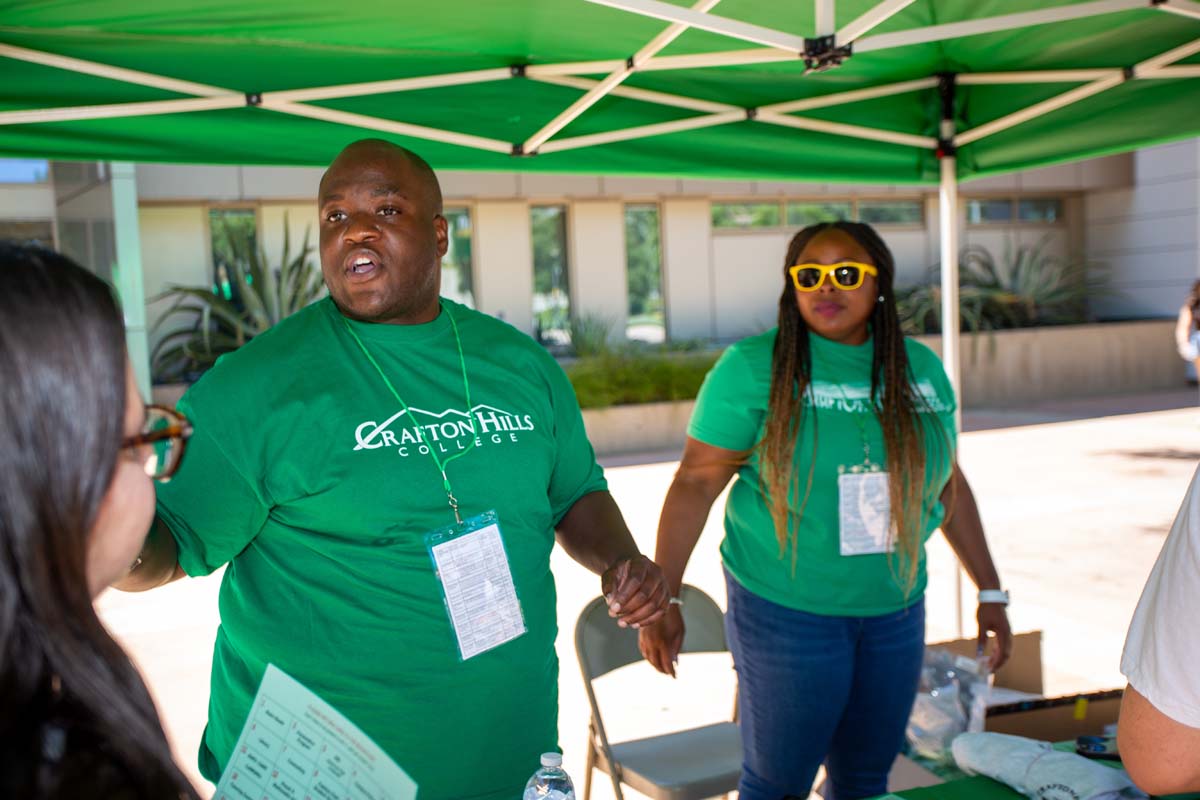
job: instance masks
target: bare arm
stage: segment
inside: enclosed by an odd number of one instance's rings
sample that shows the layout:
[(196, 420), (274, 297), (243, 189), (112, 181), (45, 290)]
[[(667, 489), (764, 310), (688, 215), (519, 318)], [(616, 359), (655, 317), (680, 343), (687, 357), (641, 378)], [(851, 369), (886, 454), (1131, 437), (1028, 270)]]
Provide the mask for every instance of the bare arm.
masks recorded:
[[(701, 534), (713, 502), (744, 462), (746, 453), (711, 446), (689, 437), (677, 473), (666, 496), (660, 518), (654, 561), (661, 565), (671, 596), (678, 596), (687, 562)], [(653, 666), (661, 672), (674, 676), (674, 663), (681, 646), (684, 632), (682, 618), (678, 608), (672, 605), (661, 622), (642, 631), (639, 640), (642, 653)]]
[(1151, 795), (1167, 795), (1200, 790), (1200, 730), (1180, 723), (1155, 708), (1151, 702), (1130, 685), (1124, 691), (1118, 728), (1118, 744), (1123, 764), (1137, 786)]
[(176, 542), (164, 522), (156, 516), (141, 550), (138, 561), (125, 577), (113, 584), (114, 588), (129, 592), (140, 592), (159, 587), (185, 576), (184, 572), (178, 563), (178, 554)]
[[(952, 476), (941, 496), (948, 515), (942, 529), (946, 538), (959, 560), (978, 589), (1000, 589), (1001, 583), (987, 544), (978, 508), (972, 491), (959, 466), (955, 463)], [(988, 632), (995, 633), (997, 640), (997, 649), (992, 655), (991, 666), (994, 671), (1007, 662), (1012, 650), (1012, 635), (1004, 604), (984, 603), (979, 605), (977, 613), (980, 647), (985, 645)]]
[(1175, 333), (1175, 337), (1178, 351), (1183, 354), (1187, 349), (1192, 329), (1192, 325), (1193, 321), (1190, 307), (1185, 304), (1179, 311)]
[(609, 603), (611, 616), (617, 617), (620, 625), (638, 627), (651, 623), (660, 618), (667, 605), (669, 597), (661, 569), (640, 552), (611, 494), (605, 490), (587, 494), (578, 500), (561, 520), (556, 530), (558, 542), (571, 557), (590, 570), (601, 575), (601, 590)]

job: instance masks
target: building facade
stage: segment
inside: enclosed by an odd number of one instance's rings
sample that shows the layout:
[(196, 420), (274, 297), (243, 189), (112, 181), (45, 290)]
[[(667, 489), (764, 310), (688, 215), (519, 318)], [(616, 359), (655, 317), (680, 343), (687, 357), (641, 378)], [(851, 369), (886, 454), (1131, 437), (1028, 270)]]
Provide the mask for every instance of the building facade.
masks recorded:
[[(901, 286), (936, 280), (938, 236), (937, 190), (924, 187), (679, 180), (537, 174), (444, 172), (440, 174), (452, 235), (443, 278), (443, 293), (503, 319), (549, 343), (566, 341), (569, 318), (589, 317), (609, 325), (612, 338), (732, 341), (773, 325), (787, 243), (797, 229), (815, 220), (846, 218), (873, 222), (895, 253)], [(294, 250), (307, 231), (316, 245), (316, 191), (321, 169), (147, 164), (125, 165), (0, 162), (0, 236), (45, 240), (145, 299), (144, 318), (127, 310), (127, 323), (144, 331), (149, 351), (171, 327), (158, 324), (169, 304), (155, 298), (172, 285), (209, 286), (219, 283), (220, 231), (232, 224), (249, 230), (272, 264), (280, 257), (286, 220)], [(1092, 299), (1092, 310), (1101, 319), (1141, 319), (1173, 316), (1200, 270), (1200, 138), (1129, 153), (963, 183), (958, 218), (962, 245), (986, 248), (1000, 263), (1020, 245), (1035, 245), (1058, 259), (1082, 259), (1107, 276), (1108, 291)], [(128, 242), (129, 226), (114, 226), (114, 204), (130, 203), (126, 189), (135, 190), (137, 243)], [(140, 250), (140, 275), (125, 275), (119, 266), (135, 248)]]

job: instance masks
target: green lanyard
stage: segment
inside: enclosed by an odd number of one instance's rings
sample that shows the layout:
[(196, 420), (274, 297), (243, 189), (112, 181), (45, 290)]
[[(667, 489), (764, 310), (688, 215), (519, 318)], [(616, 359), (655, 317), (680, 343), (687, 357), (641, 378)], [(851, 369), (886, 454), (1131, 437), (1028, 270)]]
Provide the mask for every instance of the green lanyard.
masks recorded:
[(870, 445), (867, 430), (866, 422), (861, 418), (863, 415), (856, 411), (850, 410), (850, 402), (841, 384), (835, 384), (846, 406), (846, 412), (852, 416), (860, 432), (864, 454), (863, 467), (870, 469), (875, 466), (872, 462), (870, 456)]
[(447, 314), (454, 334), (462, 372), (467, 411), (467, 416), (471, 424), (472, 436), (470, 447), (442, 461), (424, 436), (419, 422), (376, 360), (364, 344), (345, 316), (342, 316), (343, 323), (368, 360), (375, 368), (391, 393), (402, 407), (404, 412), (414, 423), (418, 439), (427, 449), (441, 475), (449, 504), (458, 524), (463, 522), (459, 512), (459, 505), (446, 472), (447, 466), (456, 459), (465, 455), (475, 446), (476, 440), (475, 421), (472, 411), (465, 360), (460, 336), (454, 316), (439, 298), (439, 309)]

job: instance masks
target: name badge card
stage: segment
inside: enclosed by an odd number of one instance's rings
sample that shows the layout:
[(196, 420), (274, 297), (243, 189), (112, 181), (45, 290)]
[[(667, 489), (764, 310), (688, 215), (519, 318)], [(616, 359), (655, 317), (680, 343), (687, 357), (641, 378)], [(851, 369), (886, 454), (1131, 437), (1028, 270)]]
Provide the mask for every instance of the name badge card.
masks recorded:
[(839, 502), (840, 555), (848, 556), (888, 553), (894, 551), (894, 542), (890, 541), (890, 500), (888, 480), (888, 473), (880, 471), (870, 471), (859, 468), (852, 471), (840, 473), (838, 480)]
[(460, 523), (428, 534), (426, 540), (443, 593), (445, 604), (455, 635), (460, 656), (464, 661), (519, 637), (527, 631), (509, 565), (496, 513), (489, 511)]

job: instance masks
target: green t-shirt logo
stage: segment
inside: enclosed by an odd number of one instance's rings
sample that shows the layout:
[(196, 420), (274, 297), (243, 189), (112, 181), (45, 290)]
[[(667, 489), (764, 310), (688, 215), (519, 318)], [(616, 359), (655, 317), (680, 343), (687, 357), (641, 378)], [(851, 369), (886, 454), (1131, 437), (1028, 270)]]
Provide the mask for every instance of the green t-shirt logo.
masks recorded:
[(364, 421), (355, 427), (353, 451), (378, 449), (382, 447), (395, 447), (402, 458), (416, 453), (428, 455), (427, 447), (433, 447), (438, 454), (459, 452), (470, 446), (472, 437), (476, 438), (475, 447), (519, 442), (520, 433), (535, 430), (532, 414), (519, 414), (484, 404), (478, 404), (472, 410), (472, 416), (452, 408), (437, 413), (412, 406), (410, 415), (401, 410), (379, 424), (374, 420)]

